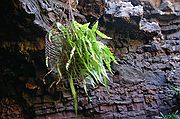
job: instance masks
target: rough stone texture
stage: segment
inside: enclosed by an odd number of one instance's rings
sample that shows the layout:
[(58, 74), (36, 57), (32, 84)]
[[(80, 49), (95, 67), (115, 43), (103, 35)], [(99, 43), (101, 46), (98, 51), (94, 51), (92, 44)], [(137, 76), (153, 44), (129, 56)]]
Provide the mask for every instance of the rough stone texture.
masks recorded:
[(13, 118), (22, 119), (24, 118), (23, 111), (22, 107), (14, 100), (9, 98), (4, 98), (0, 99), (0, 118), (3, 119), (11, 119)]
[(157, 22), (153, 22), (151, 23), (146, 20), (147, 19), (142, 19), (140, 22), (140, 30), (142, 30), (148, 32), (156, 32), (160, 34), (161, 33), (161, 29), (158, 23)]
[[(161, 27), (162, 33), (166, 36), (164, 37), (168, 37), (170, 39), (174, 38), (178, 38), (180, 37), (179, 34), (180, 26), (179, 28), (180, 20), (180, 10), (177, 8), (180, 8), (180, 2), (178, 1), (168, 0), (164, 0), (160, 2), (160, 0), (156, 0), (159, 1), (158, 5), (155, 6), (157, 7), (151, 8), (153, 7), (148, 7), (152, 9), (146, 10), (145, 11), (145, 17), (147, 18), (151, 18), (152, 21), (158, 21), (158, 22)], [(149, 4), (148, 6), (146, 3), (145, 8), (149, 6)], [(156, 2), (152, 0), (152, 2), (156, 3)]]
[(134, 6), (130, 3), (132, 2), (125, 2), (119, 1), (111, 2), (113, 1), (108, 1), (107, 4), (106, 14), (110, 14), (114, 16), (112, 17), (121, 17), (125, 19), (130, 19), (130, 17), (135, 16), (142, 16), (143, 14), (143, 6), (139, 5), (140, 6)]
[[(176, 87), (180, 86), (180, 40), (178, 35), (179, 33), (179, 14), (178, 7), (179, 3), (165, 3), (161, 4), (160, 0), (141, 0), (129, 0), (133, 4), (126, 3), (131, 6), (130, 10), (135, 6), (142, 5), (144, 8), (144, 16), (149, 23), (158, 22), (165, 39), (159, 37), (157, 33), (146, 32), (139, 29), (139, 25), (142, 16), (134, 16), (131, 14), (132, 10), (128, 15), (129, 19), (125, 19), (121, 16), (115, 17), (112, 15), (104, 13), (105, 7), (103, 0), (88, 0), (86, 5), (83, 0), (78, 2), (81, 4), (78, 8), (79, 12), (86, 16), (88, 21), (92, 21), (104, 14), (100, 19), (101, 25), (102, 25), (101, 30), (106, 32), (114, 40), (108, 41), (102, 41), (109, 46), (116, 56), (119, 65), (112, 64), (115, 74), (112, 76), (113, 82), (108, 84), (108, 93), (104, 87), (89, 90), (89, 98), (85, 95), (81, 87), (76, 87), (79, 95), (78, 102), (78, 113), (77, 118), (82, 119), (88, 119), (92, 118), (103, 119), (117, 119), (115, 118), (129, 119), (133, 118), (138, 119), (153, 119), (162, 112), (164, 114), (180, 109), (179, 103), (176, 99), (176, 94), (172, 87)], [(52, 119), (65, 118), (75, 118), (72, 96), (68, 92), (68, 90), (61, 87), (48, 88), (50, 85), (52, 77), (50, 75), (47, 79), (46, 86), (43, 82), (44, 76), (47, 73), (44, 61), (43, 47), (37, 52), (32, 52), (31, 50), (27, 50), (29, 55), (23, 55), (16, 50), (12, 52), (5, 50), (1, 48), (0, 67), (1, 74), (0, 77), (0, 90), (2, 98), (1, 102), (8, 97), (16, 96), (23, 99), (29, 110), (33, 111), (32, 115), (27, 113), (30, 119), (34, 115), (39, 119), (54, 118)], [(40, 28), (33, 24), (34, 22), (42, 27), (40, 31), (44, 29), (48, 30), (58, 16), (57, 14), (58, 10), (62, 12), (64, 2), (47, 0), (50, 2), (45, 1), (35, 0), (33, 1), (15, 0), (15, 4), (11, 4), (11, 7), (17, 6), (14, 13), (12, 9), (3, 10), (3, 12), (8, 11), (7, 16), (3, 15), (2, 19), (13, 18), (12, 16), (17, 16), (12, 21), (16, 22), (12, 24), (23, 34), (28, 33), (21, 36), (31, 39), (32, 33), (35, 40), (40, 34), (32, 29)], [(26, 110), (26, 107), (22, 107), (17, 114), (18, 116), (24, 114), (20, 110)], [(6, 106), (0, 109), (5, 110), (10, 106)], [(20, 13), (24, 13), (26, 17), (21, 17)], [(19, 18), (24, 18), (19, 24), (18, 20)], [(78, 12), (77, 16), (83, 18)], [(2, 115), (4, 115), (11, 116), (3, 112)], [(2, 28), (6, 28), (1, 22)], [(94, 6), (98, 9), (92, 10)], [(69, 88), (65, 84), (64, 88)], [(17, 105), (13, 103), (15, 108)], [(119, 1), (117, 0), (109, 0), (112, 1)], [(157, 11), (161, 8), (162, 11)], [(37, 8), (38, 5), (42, 7)], [(9, 24), (7, 20), (6, 25)], [(5, 0), (3, 2), (7, 4)], [(169, 12), (169, 10), (174, 12)]]
[[(32, 0), (28, 1), (24, 0), (20, 0), (22, 6), (27, 13), (35, 16), (35, 18), (34, 23), (45, 29), (47, 31), (49, 31), (50, 30), (52, 25), (58, 20), (63, 19), (61, 20), (73, 19), (66, 13), (64, 13), (69, 11), (69, 7), (67, 1), (62, 1), (44, 0)], [(81, 18), (82, 22), (84, 20), (85, 22), (85, 17), (80, 14), (78, 14), (78, 11), (74, 9), (73, 8), (73, 13), (75, 17), (79, 17), (79, 21)], [(76, 5), (75, 0), (74, 2), (73, 0), (71, 4), (74, 5), (72, 4)]]
[[(113, 67), (115, 72), (118, 73), (119, 78), (118, 81), (121, 81), (125, 83), (125, 82), (130, 83), (138, 83), (144, 81), (144, 74), (140, 69), (132, 67), (133, 66), (126, 65), (123, 65), (119, 66), (115, 66)], [(112, 80), (115, 82), (116, 82), (116, 80)]]
[[(177, 101), (176, 103), (175, 93), (172, 88), (172, 86), (179, 86), (179, 80), (178, 69), (180, 65), (178, 60), (179, 56), (178, 46), (179, 39), (173, 40), (172, 38), (168, 40), (162, 40), (154, 37), (154, 33), (147, 41), (141, 40), (133, 40), (134, 36), (125, 34), (122, 34), (130, 31), (128, 30), (122, 33), (119, 29), (123, 23), (121, 23), (124, 18), (115, 18), (116, 16), (112, 16), (106, 15), (104, 18), (105, 22), (110, 24), (108, 28), (112, 25), (115, 26), (110, 29), (109, 35), (114, 39), (112, 42), (108, 43), (118, 57), (119, 66), (113, 64), (113, 68), (116, 74), (112, 77), (113, 79), (113, 83), (109, 85), (108, 89), (109, 91), (109, 95), (105, 89), (101, 88), (90, 92), (91, 100), (89, 104), (88, 98), (80, 95), (79, 101), (79, 114), (77, 118), (117, 118), (135, 118), (139, 119), (144, 118), (155, 118), (161, 111), (165, 114), (171, 111), (179, 108)], [(67, 112), (65, 113), (60, 113), (66, 118), (74, 117), (75, 116), (72, 114), (73, 108), (69, 106), (74, 104), (71, 103), (64, 104), (68, 107), (62, 110), (62, 102), (59, 102), (61, 106), (57, 112)], [(126, 19), (124, 23), (130, 25), (132, 31), (138, 27), (133, 27), (132, 22), (128, 23)], [(58, 113), (50, 115), (50, 117), (58, 117)], [(136, 20), (135, 26), (138, 26), (139, 21)], [(44, 118), (48, 116), (39, 116), (39, 118)], [(66, 94), (66, 99), (69, 100), (69, 98)], [(161, 32), (159, 28), (158, 26), (158, 31)], [(163, 47), (167, 45), (167, 48)], [(134, 20), (132, 18), (130, 21)], [(127, 29), (123, 28), (122, 30)]]

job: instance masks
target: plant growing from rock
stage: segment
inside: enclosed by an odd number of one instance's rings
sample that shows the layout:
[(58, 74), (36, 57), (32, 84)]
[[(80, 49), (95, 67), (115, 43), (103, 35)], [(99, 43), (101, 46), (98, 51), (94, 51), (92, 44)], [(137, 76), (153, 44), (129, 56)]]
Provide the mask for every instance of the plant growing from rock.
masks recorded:
[(176, 88), (173, 89), (176, 91), (176, 96), (179, 102), (180, 100), (180, 87)]
[(180, 95), (180, 87), (178, 88), (174, 88), (174, 90), (175, 90), (177, 95)]
[[(83, 24), (83, 25), (75, 21), (72, 21), (67, 24), (56, 23), (56, 27), (52, 29), (49, 33), (49, 37), (48, 35), (49, 41), (47, 42), (54, 44), (55, 50), (59, 54), (55, 56), (56, 62), (52, 66), (50, 62), (47, 62), (47, 65), (51, 65), (51, 68), (57, 72), (59, 79), (56, 83), (57, 84), (62, 80), (66, 79), (67, 77), (70, 87), (71, 91), (74, 101), (74, 106), (76, 114), (77, 114), (78, 102), (77, 98), (77, 94), (75, 86), (75, 82), (78, 85), (82, 85), (87, 95), (88, 90), (87, 85), (91, 85), (94, 88), (99, 85), (103, 85), (103, 86), (107, 87), (107, 79), (109, 80), (107, 72), (107, 70), (111, 73), (113, 73), (110, 64), (113, 60), (116, 64), (117, 63), (114, 56), (113, 55), (107, 46), (102, 43), (96, 39), (97, 37), (96, 35), (106, 39), (112, 39), (98, 30), (98, 22), (95, 23), (92, 27), (93, 28), (89, 28), (89, 23)], [(49, 57), (48, 57), (50, 53), (46, 56), (47, 60), (48, 61), (50, 61)], [(48, 47), (47, 50), (51, 50)]]
[(177, 115), (178, 111), (176, 111), (176, 112), (171, 114), (165, 115), (161, 113), (161, 117), (158, 118), (160, 119), (180, 119), (180, 117)]

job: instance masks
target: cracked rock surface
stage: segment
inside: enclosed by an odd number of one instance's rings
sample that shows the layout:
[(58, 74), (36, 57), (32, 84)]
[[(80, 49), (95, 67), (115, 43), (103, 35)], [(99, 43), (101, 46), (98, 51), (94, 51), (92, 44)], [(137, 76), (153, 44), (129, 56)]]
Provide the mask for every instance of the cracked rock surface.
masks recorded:
[[(173, 0), (141, 0), (87, 0), (86, 2), (79, 0), (79, 5), (73, 11), (77, 20), (81, 22), (93, 22), (98, 18), (101, 26), (100, 30), (112, 38), (112, 40), (102, 40), (114, 53), (119, 64), (111, 64), (115, 74), (109, 77), (114, 81), (108, 83), (108, 93), (105, 88), (101, 87), (89, 90), (89, 99), (85, 94), (81, 87), (76, 87), (79, 96), (78, 101), (78, 112), (77, 119), (89, 119), (93, 118), (102, 119), (153, 119), (161, 113), (166, 114), (180, 109), (180, 101), (175, 92), (173, 87), (180, 87), (180, 40), (179, 33), (180, 23), (179, 8), (180, 2)], [(11, 118), (29, 118), (33, 117), (39, 119), (51, 118), (54, 119), (65, 118), (63, 119), (75, 118), (72, 96), (65, 90), (60, 87), (48, 88), (54, 76), (49, 76), (47, 80), (47, 86), (43, 82), (44, 75), (48, 72), (44, 62), (44, 37), (46, 33), (51, 27), (62, 15), (63, 8), (66, 11), (62, 18), (64, 23), (68, 17), (68, 8), (64, 0), (12, 0), (8, 2), (6, 0), (2, 0), (8, 7), (3, 7), (1, 3), (0, 11), (3, 13), (0, 25), (0, 37), (3, 41), (4, 45), (0, 45), (0, 50), (1, 56), (0, 73), (0, 113), (0, 118), (4, 119)], [(21, 52), (24, 47), (27, 50), (26, 52)], [(27, 48), (22, 46), (29, 46)], [(75, 2), (73, 5), (76, 6)]]

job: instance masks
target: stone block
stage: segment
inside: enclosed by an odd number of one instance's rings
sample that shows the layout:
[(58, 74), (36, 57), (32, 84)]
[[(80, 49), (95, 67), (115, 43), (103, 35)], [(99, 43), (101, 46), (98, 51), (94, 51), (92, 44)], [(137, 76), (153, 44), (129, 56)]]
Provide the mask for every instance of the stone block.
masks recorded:
[(144, 98), (142, 97), (135, 97), (134, 99), (133, 97), (133, 102), (137, 103), (144, 102)]
[(118, 104), (117, 109), (119, 112), (127, 111), (127, 109), (126, 105), (119, 105)]
[(133, 104), (129, 104), (128, 106), (127, 104), (127, 110), (130, 111), (134, 111), (135, 109), (134, 105)]

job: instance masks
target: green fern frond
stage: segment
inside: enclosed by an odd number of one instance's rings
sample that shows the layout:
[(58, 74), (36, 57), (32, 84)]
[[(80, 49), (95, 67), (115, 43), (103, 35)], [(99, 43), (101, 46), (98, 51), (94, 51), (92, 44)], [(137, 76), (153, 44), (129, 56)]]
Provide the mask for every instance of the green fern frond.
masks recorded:
[[(49, 34), (49, 39), (51, 39), (51, 42), (57, 43), (61, 44), (59, 48), (61, 52), (60, 54), (61, 54), (57, 63), (57, 71), (59, 75), (59, 81), (65, 76), (63, 75), (68, 76), (71, 92), (74, 99), (74, 104), (75, 112), (77, 115), (78, 105), (77, 93), (76, 91), (74, 82), (82, 82), (78, 85), (83, 85), (85, 93), (88, 95), (88, 90), (87, 85), (90, 85), (89, 84), (94, 88), (98, 86), (98, 85), (102, 85), (106, 87), (107, 89), (107, 80), (110, 80), (108, 76), (107, 70), (111, 73), (113, 73), (110, 63), (113, 61), (113, 62), (117, 63), (117, 62), (108, 47), (96, 39), (97, 37), (96, 35), (106, 39), (112, 39), (98, 30), (98, 22), (95, 23), (92, 27), (92, 29), (89, 28), (89, 23), (83, 24), (83, 25), (75, 21), (73, 21), (68, 24), (62, 25), (61, 23), (57, 23), (56, 28), (52, 29), (50, 33)], [(56, 34), (60, 34), (59, 36), (57, 35), (59, 38), (53, 39), (53, 32), (56, 32)]]

